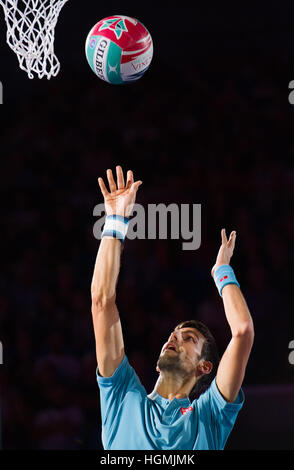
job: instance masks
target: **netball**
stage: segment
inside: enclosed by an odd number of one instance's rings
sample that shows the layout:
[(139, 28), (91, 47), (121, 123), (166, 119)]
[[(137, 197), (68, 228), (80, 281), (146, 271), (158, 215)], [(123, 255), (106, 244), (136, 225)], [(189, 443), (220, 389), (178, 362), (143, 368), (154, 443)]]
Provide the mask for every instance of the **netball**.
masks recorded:
[(121, 15), (116, 15), (107, 17), (101, 20), (94, 25), (87, 36), (85, 50), (87, 59), (90, 66), (94, 73), (100, 78), (112, 84), (121, 84), (133, 82), (141, 78), (148, 69), (152, 59), (153, 53), (153, 44), (151, 35), (143, 24), (137, 19)]

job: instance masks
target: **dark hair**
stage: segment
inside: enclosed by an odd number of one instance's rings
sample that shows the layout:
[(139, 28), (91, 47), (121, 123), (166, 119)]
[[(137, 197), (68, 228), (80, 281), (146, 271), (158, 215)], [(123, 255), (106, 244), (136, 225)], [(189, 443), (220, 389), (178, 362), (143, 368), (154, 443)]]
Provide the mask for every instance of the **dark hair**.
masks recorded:
[(189, 395), (190, 402), (197, 398), (203, 393), (207, 390), (210, 385), (216, 374), (218, 364), (220, 359), (216, 343), (214, 338), (207, 326), (201, 322), (197, 320), (189, 320), (181, 323), (176, 326), (175, 330), (183, 328), (194, 328), (198, 330), (205, 338), (205, 342), (203, 344), (200, 358), (198, 359), (203, 359), (212, 363), (213, 367), (209, 374), (205, 374), (199, 379), (197, 381)]

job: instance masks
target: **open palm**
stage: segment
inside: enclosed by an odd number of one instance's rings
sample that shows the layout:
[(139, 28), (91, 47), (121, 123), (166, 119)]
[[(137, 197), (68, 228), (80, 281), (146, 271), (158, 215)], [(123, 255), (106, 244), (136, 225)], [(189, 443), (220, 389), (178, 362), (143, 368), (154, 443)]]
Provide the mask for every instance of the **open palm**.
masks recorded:
[(117, 184), (115, 182), (111, 168), (107, 170), (107, 176), (110, 192), (106, 187), (103, 178), (99, 177), (98, 180), (101, 191), (104, 199), (106, 214), (110, 215), (114, 214), (129, 217), (132, 211), (133, 206), (135, 202), (138, 187), (142, 184), (141, 180), (134, 182), (133, 172), (130, 169), (127, 173), (127, 181), (125, 185), (123, 172), (121, 166), (116, 166)]

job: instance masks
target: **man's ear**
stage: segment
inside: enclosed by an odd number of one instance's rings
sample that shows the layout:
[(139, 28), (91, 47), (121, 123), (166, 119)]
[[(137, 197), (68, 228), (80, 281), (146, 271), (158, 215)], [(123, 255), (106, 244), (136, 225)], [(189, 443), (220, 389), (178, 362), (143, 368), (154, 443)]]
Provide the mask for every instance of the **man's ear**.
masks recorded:
[(198, 377), (204, 375), (204, 374), (208, 374), (212, 371), (213, 367), (213, 364), (209, 361), (201, 360), (198, 365), (196, 370), (196, 374)]
[(157, 365), (156, 370), (159, 374), (160, 371)]

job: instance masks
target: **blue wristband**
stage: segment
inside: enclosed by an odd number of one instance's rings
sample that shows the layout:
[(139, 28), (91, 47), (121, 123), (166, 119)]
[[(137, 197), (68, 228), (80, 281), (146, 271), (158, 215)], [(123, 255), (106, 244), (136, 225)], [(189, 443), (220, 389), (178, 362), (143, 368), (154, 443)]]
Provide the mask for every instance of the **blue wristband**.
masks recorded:
[(222, 296), (222, 290), (224, 286), (230, 284), (234, 284), (238, 286), (240, 289), (240, 286), (235, 276), (233, 268), (229, 265), (225, 264), (220, 266), (215, 270), (214, 275), (214, 280), (217, 288), (219, 292), (220, 296)]
[(118, 215), (113, 214), (113, 215), (106, 216), (104, 228), (101, 236), (101, 240), (104, 236), (106, 236), (118, 239), (123, 243), (126, 235), (129, 223), (129, 218)]

